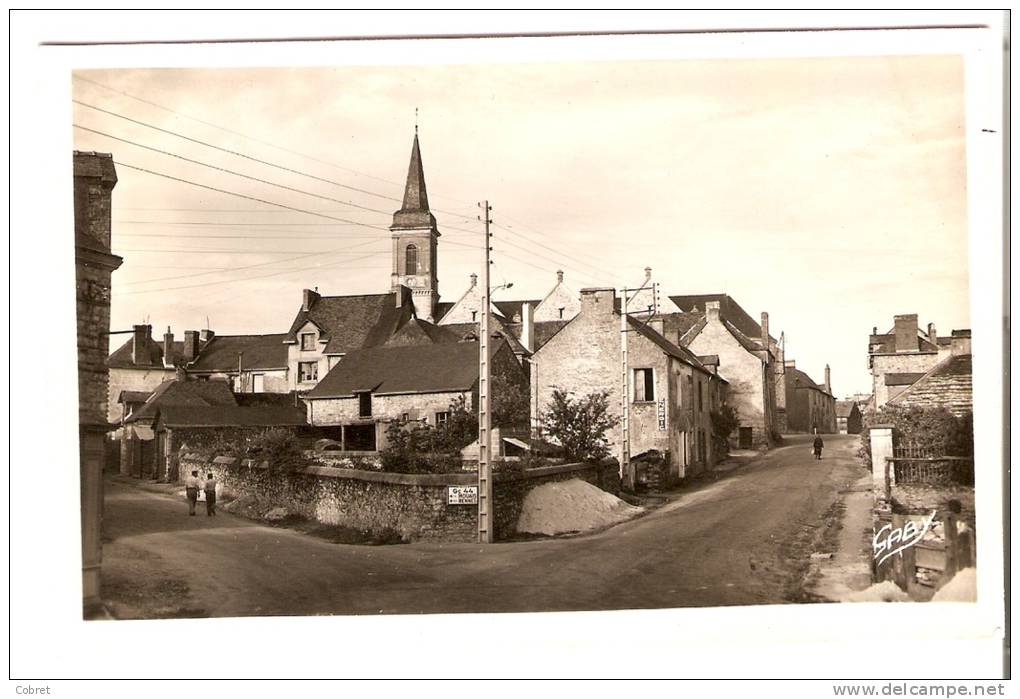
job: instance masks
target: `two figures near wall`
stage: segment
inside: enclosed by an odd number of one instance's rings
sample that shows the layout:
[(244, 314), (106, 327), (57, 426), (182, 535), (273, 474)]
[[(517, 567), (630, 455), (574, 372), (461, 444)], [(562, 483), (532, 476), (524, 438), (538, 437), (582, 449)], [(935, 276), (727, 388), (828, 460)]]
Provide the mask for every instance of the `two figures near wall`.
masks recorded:
[(213, 474), (209, 473), (207, 478), (204, 482), (199, 479), (199, 472), (194, 469), (186, 480), (186, 495), (189, 507), (189, 516), (196, 516), (196, 509), (200, 490), (204, 493), (206, 506), (207, 516), (216, 516), (216, 488), (217, 484)]

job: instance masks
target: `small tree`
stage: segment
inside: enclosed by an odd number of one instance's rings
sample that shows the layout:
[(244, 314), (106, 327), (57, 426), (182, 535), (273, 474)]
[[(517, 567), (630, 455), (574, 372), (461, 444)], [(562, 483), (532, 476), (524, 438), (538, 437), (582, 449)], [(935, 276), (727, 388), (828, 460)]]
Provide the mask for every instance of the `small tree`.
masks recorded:
[(530, 393), (527, 386), (518, 381), (514, 381), (503, 373), (494, 373), (492, 377), (493, 398), (492, 403), (492, 412), (493, 426), (506, 427), (530, 427)]
[(555, 388), (550, 404), (542, 416), (543, 423), (549, 436), (561, 444), (567, 458), (590, 462), (600, 461), (609, 455), (608, 441), (606, 433), (620, 422), (619, 418), (609, 413), (608, 391), (595, 392), (575, 400), (566, 392)]

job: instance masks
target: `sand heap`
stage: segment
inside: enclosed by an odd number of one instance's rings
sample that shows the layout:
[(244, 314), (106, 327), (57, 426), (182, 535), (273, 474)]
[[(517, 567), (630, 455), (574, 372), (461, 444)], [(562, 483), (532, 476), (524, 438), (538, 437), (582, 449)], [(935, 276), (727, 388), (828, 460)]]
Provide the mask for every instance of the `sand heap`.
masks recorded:
[(523, 503), (517, 526), (517, 532), (552, 535), (570, 532), (585, 532), (619, 523), (640, 514), (644, 508), (632, 506), (613, 495), (589, 483), (576, 479), (566, 481), (549, 483), (537, 487), (528, 493)]

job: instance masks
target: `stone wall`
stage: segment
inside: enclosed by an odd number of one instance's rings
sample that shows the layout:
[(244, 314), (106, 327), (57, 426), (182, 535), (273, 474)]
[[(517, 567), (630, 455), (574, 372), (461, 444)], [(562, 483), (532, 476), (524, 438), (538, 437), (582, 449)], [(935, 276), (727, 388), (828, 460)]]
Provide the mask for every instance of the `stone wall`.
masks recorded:
[[(396, 531), (407, 540), (462, 542), (477, 541), (477, 505), (447, 505), (447, 487), (456, 485), (477, 485), (476, 473), (424, 474), (404, 474), (314, 466), (309, 466), (289, 474), (269, 470), (268, 464), (198, 453), (180, 455), (180, 474), (198, 470), (203, 476), (211, 472), (221, 484), (225, 494), (236, 497), (247, 496), (262, 502), (323, 523), (381, 532), (388, 530)], [(618, 481), (614, 482), (615, 464), (601, 465), (575, 464), (546, 467), (520, 472), (502, 472), (494, 475), (494, 497), (496, 505), (495, 530), (498, 539), (513, 535), (524, 498), (531, 489), (544, 483), (579, 478), (609, 490), (618, 490)]]

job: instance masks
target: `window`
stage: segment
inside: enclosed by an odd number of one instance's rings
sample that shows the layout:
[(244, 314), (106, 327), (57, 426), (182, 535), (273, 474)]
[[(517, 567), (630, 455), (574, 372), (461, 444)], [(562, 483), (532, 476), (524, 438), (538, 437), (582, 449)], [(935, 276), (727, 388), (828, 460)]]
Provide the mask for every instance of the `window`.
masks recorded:
[(358, 394), (359, 404), (359, 417), (365, 418), (372, 416), (372, 396), (370, 392), (362, 392)]
[(475, 322), (477, 319), (477, 311), (473, 310), (471, 312), (472, 318), (472, 322)]
[(655, 400), (653, 370), (649, 368), (645, 369), (634, 369), (634, 402), (650, 402)]
[(401, 420), (403, 422), (409, 422), (410, 418), (410, 414), (405, 412), (406, 413), (402, 413)]
[(445, 411), (441, 412), (435, 412), (435, 421), (436, 427), (444, 427), (448, 424), (449, 416), (449, 412)]
[(688, 402), (688, 409), (693, 410), (693, 378), (689, 373), (686, 377), (686, 381), (687, 387), (686, 394)]
[(418, 251), (416, 246), (410, 243), (405, 250), (405, 275), (413, 275), (418, 274)]
[(317, 374), (318, 362), (313, 361), (309, 362), (299, 362), (298, 367), (298, 376), (299, 382), (317, 381)]
[(300, 349), (303, 351), (315, 351), (315, 333), (301, 333), (300, 338)]
[(265, 381), (264, 383), (265, 375), (263, 374), (252, 374), (252, 391), (255, 393), (260, 393), (265, 392)]
[(559, 314), (559, 319), (563, 319), (564, 315), (564, 311), (565, 309), (564, 307), (560, 307), (558, 310)]
[(698, 408), (699, 412), (704, 411), (704, 386), (703, 382), (699, 381), (698, 384)]

